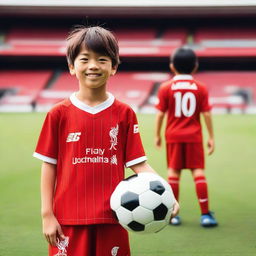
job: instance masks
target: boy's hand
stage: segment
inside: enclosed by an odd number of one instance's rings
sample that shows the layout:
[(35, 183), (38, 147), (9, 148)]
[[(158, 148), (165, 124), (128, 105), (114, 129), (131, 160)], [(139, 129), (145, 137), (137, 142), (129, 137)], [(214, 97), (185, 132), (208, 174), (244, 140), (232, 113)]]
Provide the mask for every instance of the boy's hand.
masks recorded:
[(180, 208), (179, 203), (176, 201), (174, 205), (174, 207), (171, 217), (172, 218), (178, 215)]
[(155, 139), (155, 144), (156, 148), (160, 149), (161, 147), (161, 143), (162, 141), (160, 136), (156, 136)]
[(207, 145), (208, 149), (208, 155), (210, 155), (214, 152), (215, 144), (213, 139), (208, 139)]
[(52, 213), (52, 215), (45, 217), (43, 217), (43, 233), (47, 241), (50, 245), (55, 246), (57, 245), (57, 238), (61, 239), (61, 240), (65, 239), (65, 237), (62, 231), (61, 227), (56, 218)]

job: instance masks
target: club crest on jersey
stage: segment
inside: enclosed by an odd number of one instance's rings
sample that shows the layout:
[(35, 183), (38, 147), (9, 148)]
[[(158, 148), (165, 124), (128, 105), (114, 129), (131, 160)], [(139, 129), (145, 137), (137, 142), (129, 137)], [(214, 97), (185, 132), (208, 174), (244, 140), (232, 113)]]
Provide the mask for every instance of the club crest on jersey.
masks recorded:
[(116, 127), (112, 127), (109, 133), (111, 146), (110, 145), (110, 150), (115, 149), (113, 150), (117, 150), (115, 146), (116, 146), (118, 142), (117, 143), (117, 138), (119, 127), (117, 123)]
[(77, 132), (73, 133), (69, 133), (67, 137), (66, 142), (74, 142), (79, 141), (81, 133), (82, 132)]
[(119, 247), (116, 246), (112, 248), (111, 253), (112, 256), (117, 256), (119, 248)]
[(69, 237), (67, 237), (63, 240), (61, 240), (57, 239), (57, 248), (59, 249), (58, 253), (53, 256), (67, 256), (67, 252), (66, 247), (68, 247), (69, 241)]

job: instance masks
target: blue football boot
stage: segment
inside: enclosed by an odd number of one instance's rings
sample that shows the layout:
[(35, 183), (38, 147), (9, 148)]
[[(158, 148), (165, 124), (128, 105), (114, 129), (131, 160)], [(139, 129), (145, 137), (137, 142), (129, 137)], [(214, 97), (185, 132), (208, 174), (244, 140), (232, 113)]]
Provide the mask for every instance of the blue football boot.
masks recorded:
[(215, 218), (214, 217), (212, 212), (207, 213), (209, 214), (205, 214), (201, 215), (201, 219), (200, 220), (201, 226), (206, 227), (214, 227), (218, 225), (218, 224)]
[(181, 220), (180, 216), (176, 216), (172, 218), (171, 219), (169, 224), (172, 225), (177, 226), (181, 224)]

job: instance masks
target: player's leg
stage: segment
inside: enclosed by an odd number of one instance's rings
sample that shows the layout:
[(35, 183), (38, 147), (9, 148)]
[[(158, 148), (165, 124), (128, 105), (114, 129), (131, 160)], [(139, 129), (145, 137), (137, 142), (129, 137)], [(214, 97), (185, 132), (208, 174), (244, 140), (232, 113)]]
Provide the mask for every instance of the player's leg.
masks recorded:
[(98, 225), (97, 225), (95, 241), (96, 241), (96, 252), (95, 256), (130, 256), (130, 251), (128, 233), (121, 225), (117, 224), (100, 224)]
[(181, 171), (184, 165), (183, 164), (184, 160), (183, 153), (183, 147), (181, 143), (168, 143), (166, 146), (166, 154), (168, 170), (168, 182), (172, 188), (175, 197), (178, 202), (179, 200), (179, 187)]
[(214, 218), (212, 214), (209, 210), (208, 184), (205, 176), (204, 165), (204, 152), (202, 143), (187, 143), (186, 146), (186, 167), (192, 170), (192, 174), (194, 179), (196, 192), (198, 199), (201, 211), (201, 225), (205, 227), (209, 227), (216, 226), (217, 222)]
[(92, 226), (89, 226), (79, 225), (77, 226), (62, 226), (62, 228), (63, 232), (67, 239), (59, 242), (57, 247), (49, 246), (49, 256), (72, 256), (93, 255), (93, 252), (95, 245), (94, 246), (93, 231)]
[(205, 227), (214, 227), (218, 225), (218, 224), (213, 214), (209, 209), (208, 187), (206, 178), (204, 174), (204, 170), (202, 169), (193, 169), (192, 171), (195, 183), (196, 191), (199, 203), (201, 210), (201, 217), (200, 221), (202, 226)]
[(179, 200), (179, 186), (180, 182), (181, 170), (174, 169), (172, 168), (168, 168), (168, 182), (170, 186), (171, 186), (175, 197), (178, 202)]
[(196, 192), (197, 196), (201, 211), (201, 214), (207, 214), (209, 211), (209, 207), (208, 190), (208, 186), (206, 178), (203, 169), (198, 168), (196, 169), (192, 169), (192, 174), (194, 179)]
[[(182, 144), (178, 143), (171, 143), (167, 145), (166, 151), (167, 155), (168, 175), (168, 182), (172, 188), (175, 197), (178, 202), (179, 200), (179, 188), (180, 182), (181, 170), (183, 166), (183, 148)], [(176, 216), (170, 220), (170, 224), (175, 225), (179, 225), (181, 224), (181, 220), (179, 216)]]

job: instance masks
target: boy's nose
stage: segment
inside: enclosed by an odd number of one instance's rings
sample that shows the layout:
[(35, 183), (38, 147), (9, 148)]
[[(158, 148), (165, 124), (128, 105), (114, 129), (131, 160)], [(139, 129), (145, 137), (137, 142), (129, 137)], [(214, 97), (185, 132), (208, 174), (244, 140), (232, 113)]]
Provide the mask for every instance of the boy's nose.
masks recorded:
[(98, 66), (96, 62), (94, 61), (90, 61), (89, 64), (89, 69), (93, 70), (98, 69)]

